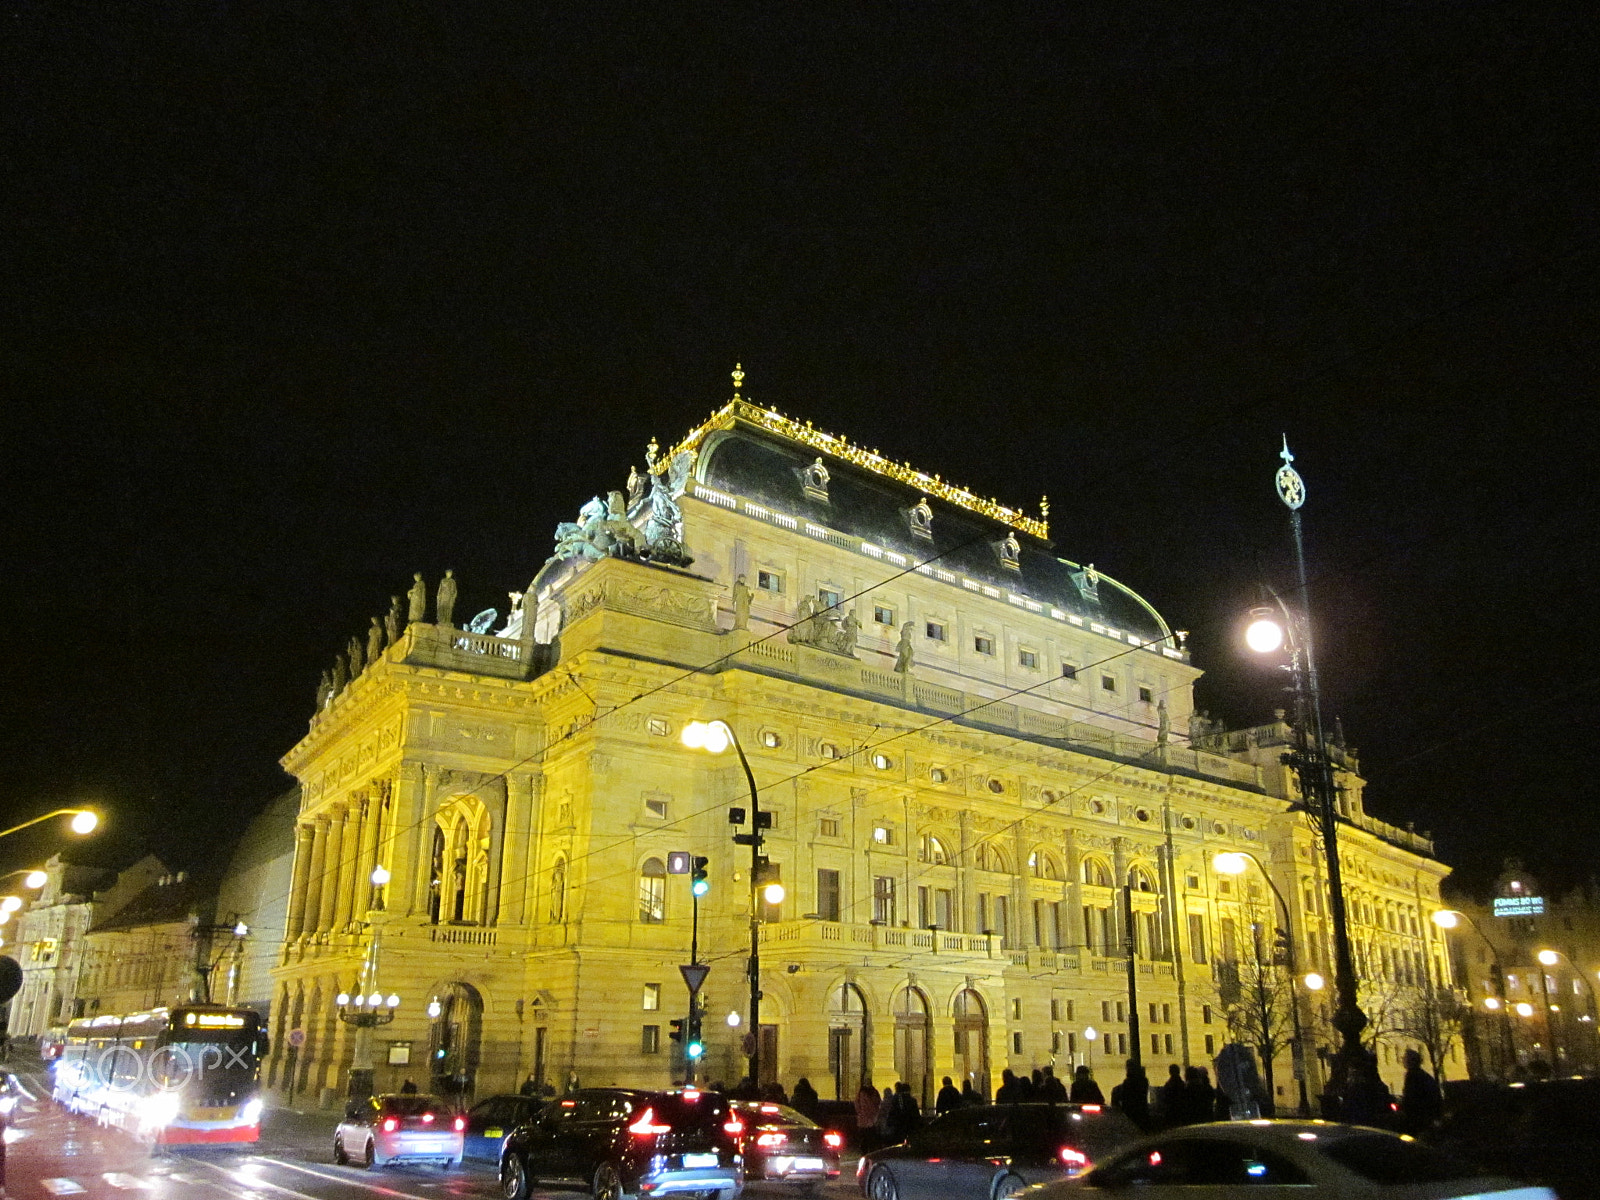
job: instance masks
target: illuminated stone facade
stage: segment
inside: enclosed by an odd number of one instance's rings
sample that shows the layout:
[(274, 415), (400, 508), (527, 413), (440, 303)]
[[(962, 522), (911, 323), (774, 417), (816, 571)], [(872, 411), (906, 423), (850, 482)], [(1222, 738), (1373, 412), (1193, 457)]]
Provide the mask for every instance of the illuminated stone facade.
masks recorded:
[[(1092, 566), (1056, 558), (1036, 519), (737, 401), (612, 496), (560, 532), (565, 555), (542, 568), (501, 636), (414, 618), (348, 683), (336, 674), (307, 735), (283, 760), (303, 789), (287, 935), (276, 977), (271, 1086), (329, 1099), (342, 1087), (356, 1044), (333, 1010), (336, 993), (373, 987), (402, 999), (394, 1022), (376, 1031), (377, 1084), (510, 1090), (530, 1074), (549, 1084), (666, 1084), (684, 1071), (668, 1027), (686, 1013), (692, 911), (687, 877), (665, 873), (672, 850), (709, 858), (710, 892), (699, 905), (699, 955), (707, 964), (704, 1080), (739, 1078), (748, 992), (750, 849), (734, 844), (728, 809), (749, 804), (737, 758), (689, 751), (678, 740), (687, 721), (722, 718), (739, 733), (772, 824), (763, 847), (789, 892), (760, 916), (763, 1072), (791, 1087), (803, 1075), (826, 1097), (905, 1077), (927, 1098), (945, 1074), (993, 1091), (1002, 1070), (1091, 1061), (1107, 1085), (1119, 1077), (1133, 1030), (1123, 940), (1125, 883), (1137, 934), (1138, 1043), (1154, 1080), (1173, 1062), (1204, 1063), (1227, 1039), (1214, 964), (1247, 953), (1251, 920), (1273, 923), (1259, 886), (1215, 874), (1212, 854), (1247, 849), (1274, 872), (1308, 965), (1327, 963), (1315, 841), (1281, 761), (1286, 726), (1222, 733), (1191, 717), (1195, 669), (1176, 634), (1145, 601)], [(1347, 877), (1373, 973), (1447, 968), (1431, 913), (1444, 870), (1424, 839), (1365, 817), (1353, 760), (1344, 764)], [(1286, 1056), (1279, 1064), (1280, 1099), (1293, 1097)]]

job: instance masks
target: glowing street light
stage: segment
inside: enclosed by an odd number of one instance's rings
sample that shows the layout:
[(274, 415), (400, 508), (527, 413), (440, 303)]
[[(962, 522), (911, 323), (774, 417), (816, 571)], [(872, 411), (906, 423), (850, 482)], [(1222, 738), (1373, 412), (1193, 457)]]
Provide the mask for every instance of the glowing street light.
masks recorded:
[(1518, 1015), (1525, 1018), (1529, 1018), (1533, 1016), (1534, 1012), (1533, 1006), (1527, 1002), (1520, 1002), (1515, 1005), (1515, 1010)]
[(8, 895), (0, 899), (0, 910), (9, 913), (13, 913), (22, 907), (23, 901), (20, 897), (13, 895)]
[(0, 832), (0, 837), (4, 837), (61, 815), (71, 815), (70, 829), (76, 834), (85, 835), (93, 831), (98, 827), (100, 820), (98, 814), (91, 810), (79, 808), (59, 808)]
[(1245, 641), (1249, 649), (1256, 653), (1274, 653), (1283, 646), (1285, 639), (1285, 628), (1269, 609), (1257, 609), (1252, 612), (1250, 623), (1245, 630)]
[(1326, 981), (1321, 974), (1314, 972), (1310, 972), (1304, 978), (1304, 982), (1307, 989), (1314, 992), (1321, 991), (1325, 986)]
[(48, 881), (48, 876), (44, 870), (35, 869), (28, 872), (24, 881), (24, 886), (30, 890), (36, 890), (43, 887)]

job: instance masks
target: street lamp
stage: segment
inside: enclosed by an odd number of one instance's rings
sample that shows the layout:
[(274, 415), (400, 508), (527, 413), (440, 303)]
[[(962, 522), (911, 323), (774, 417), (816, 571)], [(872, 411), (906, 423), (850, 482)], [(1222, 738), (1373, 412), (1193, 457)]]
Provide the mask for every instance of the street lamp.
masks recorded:
[(71, 815), (70, 829), (76, 834), (85, 835), (97, 828), (100, 819), (97, 813), (91, 810), (78, 808), (60, 808), (34, 818), (0, 832), (1, 838), (61, 815)]
[(1282, 912), (1290, 989), (1293, 1037), (1292, 1068), (1298, 1084), (1300, 1116), (1307, 1119), (1311, 1114), (1306, 1078), (1305, 1055), (1298, 989), (1294, 986), (1298, 975), (1294, 940), (1289, 910), (1283, 895), (1261, 861), (1246, 850), (1216, 853), (1212, 861), (1213, 868), (1221, 873), (1233, 876), (1242, 875), (1253, 862), (1268, 884)]
[[(733, 728), (721, 719), (708, 722), (692, 721), (686, 724), (680, 736), (684, 746), (714, 754), (724, 753), (731, 745), (736, 752), (747, 782), (750, 802), (751, 833), (735, 836), (736, 843), (748, 841), (751, 851), (750, 882), (750, 951), (747, 969), (749, 984), (749, 1028), (746, 1034), (748, 1050), (748, 1075), (753, 1085), (760, 1087), (761, 1026), (760, 1021), (760, 925), (764, 859), (761, 853), (763, 825), (757, 786), (745, 752)], [(770, 903), (780, 903), (783, 897), (782, 885), (769, 881), (764, 889)]]
[(1489, 952), (1492, 968), (1491, 980), (1496, 993), (1486, 998), (1485, 1006), (1488, 1011), (1501, 1013), (1505, 1061), (1502, 1069), (1508, 1077), (1516, 1062), (1513, 1030), (1511, 1026), (1511, 1008), (1507, 1001), (1503, 968), (1494, 945), (1476, 922), (1467, 914), (1459, 910), (1441, 909), (1432, 914), (1431, 919), (1435, 925), (1446, 932), (1459, 928), (1462, 922), (1466, 923), (1483, 943)]
[[(1542, 967), (1554, 967), (1564, 959), (1573, 970), (1574, 977), (1582, 980), (1588, 997), (1590, 1013), (1579, 1018), (1580, 1023), (1592, 1024), (1596, 1000), (1593, 986), (1565, 953), (1547, 948), (1539, 951), (1536, 956)], [(1550, 1013), (1561, 1009), (1550, 1004), (1547, 978), (1541, 969), (1541, 982), (1546, 1008), (1546, 1026), (1551, 1038), (1552, 1069), (1559, 1069), (1559, 1056), (1554, 1035), (1550, 1023)]]
[[(1258, 653), (1274, 653), (1286, 645), (1289, 650), (1296, 705), (1296, 749), (1293, 759), (1299, 777), (1302, 797), (1320, 820), (1328, 878), (1333, 939), (1336, 1004), (1332, 1022), (1343, 1041), (1334, 1056), (1330, 1090), (1342, 1098), (1352, 1071), (1365, 1057), (1359, 1036), (1368, 1019), (1359, 1007), (1339, 858), (1335, 791), (1323, 728), (1300, 513), (1307, 494), (1304, 482), (1292, 465), (1293, 459), (1285, 438), (1275, 482), (1276, 494), (1289, 511), (1297, 568), (1298, 612), (1293, 614), (1274, 593), (1275, 605), (1256, 609), (1246, 633), (1247, 644)], [(1277, 626), (1276, 636), (1268, 627)]]

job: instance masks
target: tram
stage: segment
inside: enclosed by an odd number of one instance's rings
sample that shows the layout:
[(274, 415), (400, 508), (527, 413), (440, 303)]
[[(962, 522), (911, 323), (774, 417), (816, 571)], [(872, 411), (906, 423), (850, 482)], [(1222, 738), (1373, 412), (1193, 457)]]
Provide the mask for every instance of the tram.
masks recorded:
[(124, 1015), (105, 1014), (74, 1020), (68, 1027), (65, 1046), (56, 1065), (53, 1099), (65, 1108), (122, 1129), (147, 1141), (164, 1145), (250, 1143), (258, 1141), (263, 1104), (259, 1094), (259, 1063), (268, 1051), (266, 1031), (259, 1015), (250, 1009), (198, 1004), (158, 1008)]

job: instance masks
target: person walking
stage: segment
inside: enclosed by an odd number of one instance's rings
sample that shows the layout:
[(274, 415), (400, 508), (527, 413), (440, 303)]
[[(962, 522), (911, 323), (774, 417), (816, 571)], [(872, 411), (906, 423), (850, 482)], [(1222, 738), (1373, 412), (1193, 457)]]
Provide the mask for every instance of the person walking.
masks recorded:
[(791, 1094), (790, 1105), (807, 1117), (811, 1117), (816, 1110), (819, 1099), (818, 1093), (807, 1077), (801, 1077), (797, 1082)]
[(935, 1107), (937, 1113), (942, 1114), (963, 1106), (963, 1100), (961, 1092), (955, 1088), (951, 1077), (945, 1076), (942, 1080), (942, 1085), (936, 1096)]
[(1069, 1094), (1070, 1101), (1074, 1103), (1088, 1103), (1105, 1105), (1105, 1098), (1097, 1082), (1093, 1079), (1091, 1069), (1086, 1065), (1081, 1065), (1076, 1068), (1072, 1085)]
[(1162, 1124), (1168, 1128), (1188, 1123), (1188, 1117), (1185, 1085), (1180, 1066), (1174, 1063), (1169, 1065), (1169, 1076), (1160, 1089), (1160, 1116)]
[(1422, 1067), (1422, 1057), (1416, 1049), (1407, 1049), (1403, 1056), (1405, 1071), (1402, 1089), (1400, 1113), (1402, 1132), (1417, 1135), (1429, 1130), (1442, 1118), (1442, 1096), (1440, 1086), (1436, 1078)]
[(962, 1091), (962, 1098), (964, 1106), (978, 1106), (986, 1103), (985, 1096), (975, 1088), (970, 1078), (963, 1080)]
[(1063, 1103), (1068, 1101), (1068, 1094), (1067, 1089), (1060, 1079), (1055, 1075), (1053, 1066), (1048, 1065), (1043, 1068), (1042, 1100), (1052, 1103)]
[(1185, 1115), (1187, 1123), (1203, 1123), (1214, 1119), (1217, 1094), (1211, 1083), (1206, 1068), (1199, 1066), (1190, 1066), (1185, 1073)]
[(1111, 1105), (1122, 1112), (1142, 1131), (1147, 1131), (1151, 1128), (1148, 1078), (1142, 1065), (1130, 1059), (1127, 1063), (1125, 1079), (1112, 1089)]

